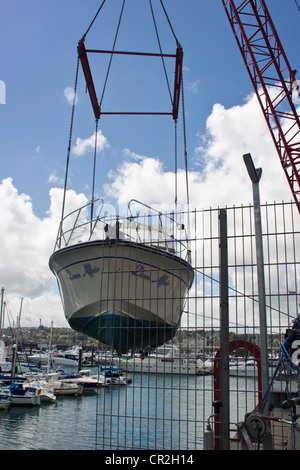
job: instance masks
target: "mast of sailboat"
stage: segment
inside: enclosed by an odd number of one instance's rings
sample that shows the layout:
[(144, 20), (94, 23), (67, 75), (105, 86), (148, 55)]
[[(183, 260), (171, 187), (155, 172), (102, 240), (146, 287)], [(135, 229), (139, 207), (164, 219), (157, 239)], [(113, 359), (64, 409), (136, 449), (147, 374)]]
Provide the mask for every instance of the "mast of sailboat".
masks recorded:
[(22, 312), (23, 298), (21, 298), (19, 316), (17, 320), (16, 337), (16, 342), (14, 346), (13, 347), (14, 351), (13, 352), (13, 357), (12, 364), (11, 375), (14, 376), (16, 371), (17, 352), (18, 350), (18, 340), (20, 324), (21, 314)]
[(1, 303), (0, 320), (0, 334), (1, 336), (3, 325), (4, 327), (4, 287), (2, 287), (1, 290)]
[(52, 345), (52, 341), (53, 325), (53, 321), (51, 321), (50, 339), (49, 344), (49, 349), (48, 360), (47, 369), (47, 373), (49, 373), (51, 361), (52, 354), (51, 356)]

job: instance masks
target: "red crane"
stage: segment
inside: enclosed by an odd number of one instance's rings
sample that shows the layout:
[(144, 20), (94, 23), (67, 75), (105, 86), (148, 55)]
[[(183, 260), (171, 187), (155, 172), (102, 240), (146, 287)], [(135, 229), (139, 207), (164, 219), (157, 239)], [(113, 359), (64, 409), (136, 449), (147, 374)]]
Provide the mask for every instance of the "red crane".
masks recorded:
[(296, 71), (292, 69), (286, 55), (264, 0), (221, 0), (228, 18), (250, 77), (270, 131), (299, 212), (300, 213), (300, 121), (296, 108), (295, 103), (299, 103), (300, 91), (295, 77)]

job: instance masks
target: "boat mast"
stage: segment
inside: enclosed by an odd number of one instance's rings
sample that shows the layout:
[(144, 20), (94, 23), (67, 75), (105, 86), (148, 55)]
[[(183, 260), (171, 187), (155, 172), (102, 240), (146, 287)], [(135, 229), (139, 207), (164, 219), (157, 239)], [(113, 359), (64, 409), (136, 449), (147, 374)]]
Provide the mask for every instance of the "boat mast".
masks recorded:
[(12, 366), (11, 373), (13, 377), (15, 375), (17, 358), (18, 344), (18, 339), (20, 324), (21, 313), (22, 311), (23, 298), (21, 298), (19, 316), (17, 320), (16, 337), (16, 342), (12, 349), (14, 349), (13, 354)]

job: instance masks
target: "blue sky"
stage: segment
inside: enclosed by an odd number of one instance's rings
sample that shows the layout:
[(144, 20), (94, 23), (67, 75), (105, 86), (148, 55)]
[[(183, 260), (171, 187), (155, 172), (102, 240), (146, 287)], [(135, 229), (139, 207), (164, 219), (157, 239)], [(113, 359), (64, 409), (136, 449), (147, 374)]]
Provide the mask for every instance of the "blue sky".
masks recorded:
[[(57, 214), (65, 170), (70, 124), (71, 106), (66, 97), (66, 89), (74, 86), (78, 41), (86, 31), (100, 4), (100, 0), (53, 0), (49, 2), (38, 0), (3, 0), (1, 6), (0, 33), (1, 41), (0, 80), (5, 83), (5, 103), (0, 104), (1, 137), (0, 142), (1, 169), (0, 176), (0, 196), (4, 229), (0, 240), (7, 255), (0, 263), (0, 281), (11, 295), (12, 309), (16, 309), (14, 302), (22, 296), (28, 298), (27, 322), (36, 321), (37, 311), (57, 308), (59, 301), (47, 264), (57, 229), (57, 218), (52, 217), (55, 209)], [(165, 0), (164, 4), (177, 37), (183, 48), (186, 122), (189, 165), (191, 174), (192, 204), (203, 207), (252, 201), (250, 183), (240, 160), (244, 151), (251, 152), (257, 164), (262, 164), (266, 178), (262, 190), (264, 200), (291, 199), (289, 190), (252, 90), (251, 84), (220, 0)], [(174, 125), (170, 117), (148, 118), (102, 116), (100, 123), (103, 147), (99, 154), (97, 166), (97, 194), (112, 202), (133, 197), (158, 202), (163, 200), (164, 192), (160, 181), (174, 181)], [(114, 59), (103, 106), (108, 111), (141, 107), (142, 112), (153, 107), (163, 111), (169, 102), (161, 65), (156, 59), (122, 58)], [(127, 0), (116, 49), (157, 52), (157, 46), (147, 0)], [(300, 70), (298, 38), (300, 15), (294, 0), (268, 0), (267, 4), (292, 67)], [(108, 0), (86, 39), (86, 48), (111, 49), (122, 0)], [(84, 89), (84, 80), (80, 69), (78, 95), (74, 126), (73, 144), (87, 143), (95, 128), (91, 105)], [(69, 185), (76, 193), (90, 195), (92, 149), (79, 155), (72, 154)], [(40, 251), (40, 267), (36, 270), (31, 266), (29, 274), (30, 257), (23, 259), (29, 284), (24, 286), (22, 271), (18, 282), (14, 261), (16, 250), (11, 234), (24, 244), (23, 251), (31, 254), (34, 246), (30, 230), (34, 224), (40, 227), (40, 239), (36, 245)], [(174, 54), (177, 47), (168, 27), (157, 14), (163, 51)], [(91, 59), (99, 96), (107, 58), (102, 55)], [(156, 13), (161, 11), (158, 0), (152, 1)], [(167, 66), (172, 78), (173, 62), (168, 61)], [(183, 168), (183, 152), (179, 156), (179, 167)], [(50, 310), (45, 315), (45, 323), (49, 323)], [(232, 183), (235, 177), (239, 179), (238, 186)], [(225, 181), (224, 189), (218, 181)], [(52, 301), (47, 298), (51, 290)], [(218, 185), (220, 192), (213, 190)], [(12, 271), (7, 273), (8, 264)]]
[[(0, 113), (2, 135), (0, 144), (1, 160), (1, 179), (11, 176), (19, 191), (31, 196), (36, 215), (43, 216), (49, 205), (49, 175), (55, 173), (57, 177), (63, 178), (66, 158), (71, 109), (64, 96), (64, 89), (74, 85), (77, 42), (86, 30), (98, 8), (100, 1), (69, 0), (45, 2), (34, 0), (11, 0), (2, 2), (1, 29), (1, 79), (6, 83), (6, 104), (1, 106)], [(252, 90), (251, 85), (220, 0), (170, 0), (166, 0), (165, 5), (176, 34), (184, 50), (184, 75), (189, 157), (193, 157), (194, 148), (198, 145), (198, 134), (204, 133), (206, 120), (215, 103), (220, 103), (227, 108), (241, 103)], [(173, 126), (169, 118), (137, 120), (147, 129), (148, 136), (152, 125), (160, 124), (154, 130), (168, 128), (169, 132), (156, 133), (155, 138), (144, 138), (140, 143), (134, 130), (136, 118), (120, 118), (117, 122), (123, 131), (116, 130), (114, 118), (104, 116), (100, 125), (116, 152), (115, 157), (107, 164), (105, 156), (99, 165), (104, 180), (110, 165), (117, 166), (122, 160), (122, 149), (131, 146), (131, 150), (142, 155), (159, 156), (168, 169), (173, 166), (173, 155), (164, 155), (164, 145), (168, 141), (172, 153)], [(130, 0), (126, 8), (117, 46), (121, 49), (144, 50), (143, 45), (149, 50), (157, 50), (153, 27), (143, 28), (151, 17), (147, 1)], [(291, 63), (297, 67), (298, 56), (297, 35), (299, 28), (300, 15), (292, 0), (269, 0), (268, 5)], [(112, 43), (121, 4), (120, 0), (108, 0), (87, 37), (86, 44), (93, 48), (110, 48)], [(88, 107), (83, 114), (80, 108), (74, 122), (79, 123), (80, 116), (89, 121), (87, 126), (76, 131), (81, 138), (91, 135), (93, 130), (93, 116)], [(167, 43), (166, 52), (175, 53), (175, 46), (168, 27), (164, 24), (160, 32), (163, 45)], [(130, 75), (129, 79), (134, 90), (140, 90), (139, 76)], [(139, 40), (137, 48), (125, 33), (132, 30), (132, 40)], [(142, 91), (144, 99), (151, 90), (145, 86)], [(78, 98), (89, 106), (88, 99), (84, 94)], [(138, 17), (131, 16), (133, 9), (138, 9)], [(128, 70), (126, 59), (123, 59), (124, 68)], [(98, 62), (104, 62), (104, 56), (100, 56)], [(159, 11), (157, 1), (152, 4)], [(149, 69), (153, 64), (153, 60), (149, 59)], [(128, 99), (130, 107), (134, 95)], [(161, 87), (165, 85), (162, 74)], [(112, 68), (111, 81), (115, 77)], [(80, 74), (81, 86), (84, 80)], [(112, 91), (114, 84), (109, 81)], [(136, 70), (140, 66), (136, 60)]]

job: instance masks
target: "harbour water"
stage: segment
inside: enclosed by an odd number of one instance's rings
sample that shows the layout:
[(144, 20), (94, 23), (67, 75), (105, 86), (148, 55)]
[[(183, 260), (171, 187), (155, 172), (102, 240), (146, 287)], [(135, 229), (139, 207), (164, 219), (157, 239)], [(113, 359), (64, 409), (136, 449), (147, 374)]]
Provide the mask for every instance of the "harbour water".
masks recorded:
[[(136, 374), (132, 376), (132, 383), (122, 387), (115, 386), (98, 389), (97, 393), (75, 397), (59, 397), (56, 403), (43, 404), (39, 407), (31, 408), (12, 407), (9, 411), (0, 410), (0, 450), (147, 450), (203, 450), (203, 434), (208, 417), (212, 414), (213, 386), (213, 376), (190, 376), (151, 374)], [(234, 393), (238, 378), (231, 377), (231, 421), (236, 422), (239, 414), (241, 420), (245, 412), (253, 409), (255, 395), (249, 388), (242, 399), (240, 391), (238, 401)], [(239, 383), (239, 390), (243, 386)]]

